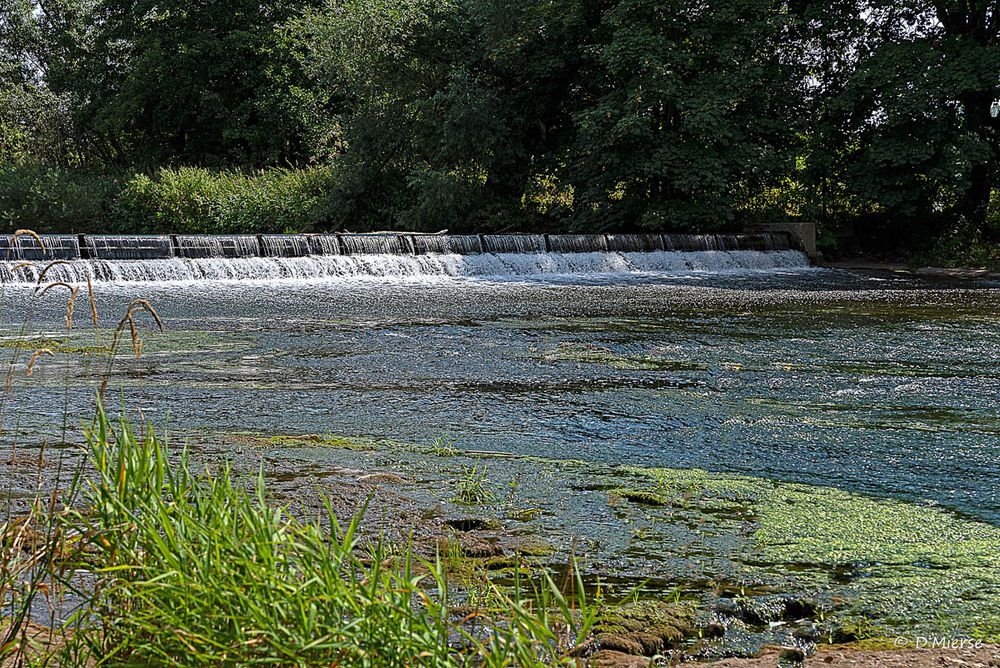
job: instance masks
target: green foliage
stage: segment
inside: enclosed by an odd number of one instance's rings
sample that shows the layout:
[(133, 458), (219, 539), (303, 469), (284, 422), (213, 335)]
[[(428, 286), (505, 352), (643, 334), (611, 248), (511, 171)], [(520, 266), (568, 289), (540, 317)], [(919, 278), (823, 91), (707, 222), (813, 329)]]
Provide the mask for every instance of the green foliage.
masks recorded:
[(124, 180), (111, 175), (32, 165), (9, 165), (0, 165), (0, 224), (12, 228), (26, 228), (55, 233), (94, 231), (115, 229), (117, 223), (117, 213), (114, 209), (114, 203)]
[(318, 167), (309, 169), (271, 169), (258, 172), (227, 171), (219, 172), (196, 168), (162, 169), (152, 175), (138, 174), (127, 176), (97, 174), (87, 171), (30, 165), (0, 166), (0, 223), (15, 228), (27, 228), (43, 232), (217, 233), (244, 233), (302, 231), (313, 229), (324, 219), (328, 201), (325, 195), (331, 175), (331, 169)]
[(793, 166), (798, 111), (793, 83), (801, 73), (798, 67), (784, 63), (779, 41), (785, 22), (784, 3), (750, 0), (715, 3), (703, 7), (684, 2), (654, 2), (647, 0), (621, 0), (603, 14), (601, 26), (606, 38), (594, 45), (595, 61), (587, 84), (594, 101), (574, 115), (579, 130), (574, 147), (576, 155), (572, 168), (582, 220), (588, 229), (624, 225), (636, 219), (647, 228), (714, 229), (734, 219), (736, 205), (744, 192), (755, 193), (779, 181)]
[(701, 10), (678, 1), (670, 6), (639, 0), (594, 4), (574, 0), (501, 6), (485, 1), (411, 3), (402, 8), (375, 0), (356, 0), (342, 7), (308, 14), (300, 25), (308, 65), (322, 87), (349, 95), (352, 101), (337, 183), (343, 221), (391, 218), (411, 229), (491, 229), (515, 222), (520, 228), (564, 222), (583, 229), (660, 228), (717, 227), (735, 218), (741, 203), (760, 190), (778, 184), (793, 162), (797, 136), (795, 80), (802, 69), (785, 63), (778, 48), (784, 19), (782, 4), (755, 0), (733, 0)]
[[(310, 228), (481, 231), (708, 230), (792, 218), (833, 225), (852, 223), (885, 245), (972, 230), (986, 244), (996, 244), (1000, 229), (988, 212), (990, 194), (1000, 179), (1000, 14), (991, 2), (864, 0), (834, 3), (725, 0), (705, 4), (679, 0), (564, 0), (497, 3), (490, 0), (273, 0), (219, 4), (166, 0), (0, 0), (0, 164), (78, 167), (136, 175), (113, 210), (116, 226), (138, 230), (155, 223), (176, 231), (266, 231)], [(40, 218), (31, 190), (7, 198), (1, 213), (7, 220)], [(104, 201), (81, 213), (85, 224), (108, 226)]]
[(491, 503), (496, 500), (496, 496), (488, 485), (487, 468), (477, 465), (465, 470), (462, 478), (458, 479), (455, 495), (453, 499), (456, 503), (464, 505), (475, 506)]
[(240, 233), (301, 231), (313, 228), (323, 212), (325, 188), (331, 174), (328, 169), (288, 170), (272, 169), (256, 173), (232, 172), (215, 172), (198, 168), (182, 168), (174, 170), (162, 169), (153, 176), (137, 175), (126, 183), (115, 204), (118, 224), (123, 230), (138, 231), (151, 230), (194, 233)]
[(598, 610), (587, 602), (578, 574), (574, 583), (579, 595), (566, 596), (547, 575), (536, 588), (523, 584), (517, 571), (511, 595), (487, 583), (488, 591), (476, 600), (484, 627), (466, 627), (450, 619), (448, 575), (441, 563), (418, 558), (410, 547), (361, 538), (359, 513), (346, 527), (339, 524), (329, 504), (324, 522), (304, 524), (270, 505), (262, 475), (248, 488), (234, 479), (227, 468), (201, 474), (194, 472), (185, 454), (175, 460), (150, 429), (137, 434), (127, 422), (111, 423), (101, 411), (86, 435), (94, 471), (80, 509), (60, 516), (61, 525), (73, 539), (80, 566), (97, 575), (93, 590), (82, 591), (83, 603), (71, 621), (72, 632), (62, 658), (75, 666), (99, 658), (101, 665), (237, 665), (462, 666), (539, 666), (576, 665), (571, 653), (591, 634)]
[[(901, 237), (926, 234), (928, 227), (940, 229), (965, 221), (994, 242), (1000, 232), (989, 223), (986, 212), (991, 189), (997, 183), (1000, 152), (1000, 121), (991, 114), (1000, 95), (1000, 80), (995, 76), (1000, 64), (1000, 13), (993, 3), (921, 2), (904, 3), (882, 0), (874, 2), (810, 3), (807, 13), (814, 47), (821, 55), (814, 101), (809, 175), (824, 205), (838, 190), (868, 211), (879, 212), (896, 222), (893, 237), (897, 244)], [(844, 42), (855, 44), (853, 49), (843, 49)]]

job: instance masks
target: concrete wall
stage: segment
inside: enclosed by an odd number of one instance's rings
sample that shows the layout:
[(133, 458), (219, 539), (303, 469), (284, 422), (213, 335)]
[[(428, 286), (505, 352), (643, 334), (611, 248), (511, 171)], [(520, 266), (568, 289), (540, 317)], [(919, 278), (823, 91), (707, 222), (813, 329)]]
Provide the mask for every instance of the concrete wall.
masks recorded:
[(816, 244), (816, 229), (814, 223), (767, 223), (755, 225), (750, 227), (749, 231), (756, 232), (784, 232), (790, 234), (796, 245), (812, 259), (818, 256)]
[(781, 250), (789, 247), (800, 248), (812, 256), (816, 253), (815, 228), (810, 224), (777, 224), (759, 226), (754, 234), (664, 234), (571, 235), (555, 234), (533, 235), (518, 234), (446, 236), (403, 233), (290, 235), (43, 235), (44, 250), (33, 237), (0, 236), (0, 260), (27, 260), (40, 261), (56, 259), (145, 260), (178, 258), (285, 257), (297, 257), (313, 254), (382, 254), (449, 253), (472, 254), (483, 252), (547, 252), (577, 253), (614, 251), (629, 252), (669, 250), (686, 251)]

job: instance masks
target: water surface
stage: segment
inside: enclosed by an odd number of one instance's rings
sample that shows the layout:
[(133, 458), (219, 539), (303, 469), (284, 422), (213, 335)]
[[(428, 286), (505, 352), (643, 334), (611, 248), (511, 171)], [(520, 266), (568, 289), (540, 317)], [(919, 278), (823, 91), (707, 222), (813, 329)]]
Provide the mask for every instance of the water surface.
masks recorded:
[[(113, 328), (132, 298), (150, 299), (168, 327), (163, 335), (143, 326), (144, 357), (129, 359), (130, 341), (114, 365), (110, 397), (177, 432), (339, 433), (426, 443), (443, 434), (460, 439), (463, 448), (620, 463), (711, 469), (812, 483), (952, 507), (1000, 524), (1000, 288), (986, 284), (952, 284), (825, 270), (780, 267), (759, 271), (638, 271), (496, 277), (318, 277), (308, 280), (95, 283), (102, 327)], [(64, 415), (70, 415), (69, 440), (79, 440), (78, 419), (89, 414), (103, 364), (86, 350), (61, 352), (41, 359), (29, 379), (22, 372), (30, 352), (7, 349), (2, 354), (17, 358), (16, 395), (5, 422), (24, 438), (61, 433)], [(5, 337), (19, 337), (26, 312), (32, 312), (30, 336), (63, 338), (65, 291), (53, 290), (30, 305), (26, 286), (6, 285), (2, 318)], [(84, 291), (76, 302), (74, 348), (94, 345)]]

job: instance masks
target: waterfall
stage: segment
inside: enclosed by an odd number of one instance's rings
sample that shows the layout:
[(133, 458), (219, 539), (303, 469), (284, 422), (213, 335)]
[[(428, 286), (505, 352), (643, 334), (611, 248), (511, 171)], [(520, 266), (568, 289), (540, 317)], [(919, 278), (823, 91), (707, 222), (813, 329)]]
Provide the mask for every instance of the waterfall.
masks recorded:
[[(753, 250), (768, 251), (787, 250), (791, 248), (788, 235), (781, 233), (760, 233), (758, 234), (736, 234), (714, 235), (686, 234), (668, 234), (660, 235), (663, 249), (671, 251), (707, 251), (716, 250), (720, 251)], [(623, 236), (642, 236), (640, 235), (619, 235)]]
[(340, 234), (341, 252), (348, 255), (403, 254), (413, 252), (403, 241), (401, 235), (395, 234)]
[(139, 260), (168, 258), (173, 256), (173, 245), (170, 237), (166, 235), (139, 235), (131, 236), (105, 235), (95, 236), (91, 235), (84, 237), (86, 244), (86, 255), (93, 259), (104, 260)]
[(309, 236), (309, 243), (313, 255), (338, 255), (342, 253), (340, 240), (338, 235), (334, 234), (318, 234)]
[(789, 235), (780, 233), (767, 232), (758, 236), (762, 237), (764, 246), (763, 250), (774, 251), (783, 250), (787, 250), (791, 248), (790, 239)]
[(606, 235), (586, 234), (551, 234), (546, 236), (548, 250), (552, 252), (575, 253), (602, 251), (609, 250)]
[(177, 235), (173, 236), (109, 235), (88, 236), (44, 235), (45, 254), (31, 236), (0, 236), (0, 283), (35, 282), (43, 267), (53, 259), (67, 260), (49, 269), (46, 279), (77, 283), (91, 280), (116, 283), (160, 281), (259, 281), (373, 276), (388, 277), (475, 276), (501, 277), (566, 274), (667, 273), (763, 270), (809, 266), (804, 254), (791, 249), (787, 233), (718, 235), (572, 234), (533, 235), (529, 234), (462, 235), (373, 233), (369, 234), (255, 235)]
[(495, 235), (483, 235), (482, 240), (482, 248), (484, 253), (542, 253), (546, 251), (545, 238), (541, 235), (517, 234), (499, 234)]
[(612, 234), (607, 236), (607, 244), (608, 250), (622, 252), (646, 252), (658, 250), (663, 250), (663, 241), (660, 235), (632, 234)]
[(29, 235), (23, 235), (17, 238), (10, 236), (0, 236), (0, 259), (9, 260), (39, 261), (47, 259), (51, 260), (60, 259), (76, 259), (80, 257), (79, 237), (72, 235), (47, 235), (43, 237), (44, 251), (37, 240)]
[(483, 253), (482, 241), (478, 235), (461, 235), (417, 234), (410, 235), (413, 251), (418, 254), (433, 253), (447, 254), (451, 253), (463, 255)]
[(304, 257), (311, 254), (309, 240), (306, 235), (261, 235), (258, 237), (263, 255), (267, 257)]
[(256, 257), (261, 255), (261, 249), (256, 235), (176, 235), (175, 242), (178, 256), (191, 259), (206, 258), (237, 258)]
[[(312, 255), (292, 257), (200, 258), (179, 257), (144, 260), (77, 260), (51, 267), (46, 276), (47, 281), (85, 282), (88, 277), (97, 282), (124, 283), (134, 282), (311, 280), (356, 277), (522, 277), (571, 274), (679, 274), (693, 272), (757, 271), (809, 267), (805, 255), (797, 251), (697, 251), (689, 252), (653, 251), (649, 252), (493, 253), (461, 255), (453, 253), (330, 255)], [(0, 263), (0, 283), (35, 283), (44, 262), (17, 268), (18, 262), (4, 261)]]

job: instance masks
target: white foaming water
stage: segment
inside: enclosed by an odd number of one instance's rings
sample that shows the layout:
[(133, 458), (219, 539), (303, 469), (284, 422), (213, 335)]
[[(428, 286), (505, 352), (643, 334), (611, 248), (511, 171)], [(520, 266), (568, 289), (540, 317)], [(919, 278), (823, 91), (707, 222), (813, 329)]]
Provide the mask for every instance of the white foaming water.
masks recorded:
[[(84, 283), (89, 276), (93, 281), (114, 283), (149, 282), (316, 280), (361, 277), (523, 277), (553, 275), (671, 274), (758, 271), (809, 267), (807, 257), (799, 251), (656, 251), (646, 252), (522, 253), (392, 255), (311, 255), (303, 257), (274, 257), (126, 260), (80, 260), (54, 265), (47, 270), (45, 280)], [(0, 283), (34, 283), (45, 264), (40, 262), (29, 266), (12, 262), (1, 262)]]

